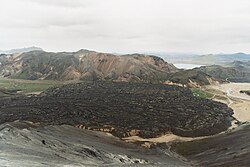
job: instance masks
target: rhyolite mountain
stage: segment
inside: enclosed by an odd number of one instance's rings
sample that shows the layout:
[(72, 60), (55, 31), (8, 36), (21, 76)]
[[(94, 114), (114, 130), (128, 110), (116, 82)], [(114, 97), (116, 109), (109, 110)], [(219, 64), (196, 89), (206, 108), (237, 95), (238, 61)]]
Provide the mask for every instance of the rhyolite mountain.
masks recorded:
[(129, 55), (118, 56), (106, 53), (101, 53), (85, 50), (81, 50), (77, 52), (64, 52), (56, 53), (40, 51), (34, 51), (6, 56), (1, 63), (0, 71), (2, 76), (13, 78), (26, 79), (30, 79), (34, 80), (39, 79), (68, 80), (106, 80), (129, 81), (147, 81), (164, 80), (165, 74), (171, 72), (175, 72), (177, 68), (158, 57), (152, 56), (135, 54)]
[(181, 71), (172, 64), (168, 63), (161, 58), (156, 56), (139, 54), (133, 54), (117, 56), (117, 55), (86, 50), (80, 50), (77, 52), (61, 52), (57, 53), (41, 51), (36, 51), (7, 55), (2, 54), (0, 57), (0, 76), (10, 78), (34, 80), (60, 80), (64, 81), (71, 80), (83, 80), (87, 81), (100, 80), (107, 80), (127, 82), (142, 82), (165, 83), (181, 84), (185, 86), (204, 85), (209, 84), (215, 79), (202, 72)]

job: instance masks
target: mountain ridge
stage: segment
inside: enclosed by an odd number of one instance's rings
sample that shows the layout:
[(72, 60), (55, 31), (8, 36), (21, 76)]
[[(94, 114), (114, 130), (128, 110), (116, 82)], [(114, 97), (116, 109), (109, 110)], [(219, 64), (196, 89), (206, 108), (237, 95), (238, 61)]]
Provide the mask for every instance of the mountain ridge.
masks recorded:
[(130, 81), (130, 80), (137, 81), (149, 80), (153, 81), (154, 79), (161, 80), (165, 73), (177, 71), (177, 68), (172, 64), (166, 62), (161, 58), (149, 55), (134, 54), (118, 56), (112, 54), (95, 52), (82, 49), (76, 52), (56, 52), (58, 53), (39, 51), (33, 51), (25, 53), (15, 54), (2, 56), (1, 66), (0, 68), (2, 76), (13, 78), (26, 79), (48, 79), (71, 80), (107, 80)]
[(163, 53), (156, 53), (154, 54), (164, 58), (165, 59), (166, 59), (172, 63), (181, 64), (194, 64), (211, 65), (215, 65), (213, 64), (220, 65), (226, 65), (234, 60), (241, 61), (250, 61), (250, 54), (245, 53), (241, 52), (236, 52), (238, 53), (231, 53), (208, 54), (183, 54), (185, 53), (180, 54), (176, 53), (177, 54)]
[(101, 80), (121, 82), (140, 82), (155, 83), (174, 84), (187, 87), (196, 87), (222, 81), (211, 76), (201, 71), (187, 70), (181, 70), (177, 68), (172, 64), (165, 61), (163, 58), (152, 55), (138, 54), (139, 53), (120, 55), (116, 55), (108, 53), (103, 53), (82, 49), (76, 52), (57, 52), (33, 51), (22, 53), (3, 55), (0, 56), (0, 77), (19, 79), (38, 80), (60, 80), (64, 81), (73, 80), (79, 80), (92, 81)]
[(32, 46), (32, 47), (19, 48), (15, 49), (5, 50), (0, 50), (0, 54), (13, 54), (17, 53), (28, 52), (38, 50), (42, 51), (43, 49), (39, 47)]

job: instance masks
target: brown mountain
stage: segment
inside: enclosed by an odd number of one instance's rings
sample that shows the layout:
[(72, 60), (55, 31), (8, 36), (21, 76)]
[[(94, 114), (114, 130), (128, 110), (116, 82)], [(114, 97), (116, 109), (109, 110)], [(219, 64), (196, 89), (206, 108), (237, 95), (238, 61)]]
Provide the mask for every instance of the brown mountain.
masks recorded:
[(210, 75), (203, 71), (189, 70), (179, 70), (172, 64), (165, 62), (162, 58), (150, 55), (137, 54), (123, 55), (120, 56), (112, 54), (85, 50), (81, 50), (77, 52), (61, 52), (57, 53), (40, 51), (34, 51), (23, 53), (7, 55), (0, 55), (0, 76), (10, 78), (34, 80), (60, 80), (64, 81), (71, 80), (80, 80), (91, 81), (98, 80), (130, 82), (142, 82), (161, 83), (178, 85), (188, 87), (197, 87), (222, 81), (220, 79), (216, 79)]
[(0, 68), (0, 72), (2, 76), (11, 78), (28, 79), (44, 79), (67, 80), (106, 80), (129, 81), (165, 81), (167, 72), (168, 73), (177, 71), (177, 68), (158, 57), (149, 55), (134, 54), (118, 56), (106, 53), (101, 53), (85, 50), (81, 50), (77, 52), (65, 52), (55, 53), (40, 51), (33, 51), (25, 53), (8, 55), (3, 56)]

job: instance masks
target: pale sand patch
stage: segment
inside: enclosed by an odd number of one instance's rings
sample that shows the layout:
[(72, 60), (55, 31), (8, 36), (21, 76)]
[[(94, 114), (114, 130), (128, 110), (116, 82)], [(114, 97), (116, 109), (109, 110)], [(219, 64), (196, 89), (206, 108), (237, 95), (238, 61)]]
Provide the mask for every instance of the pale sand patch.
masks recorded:
[(229, 84), (224, 84), (208, 86), (208, 88), (218, 90), (224, 93), (224, 95), (219, 95), (226, 97), (227, 100), (224, 100), (220, 99), (215, 96), (214, 100), (222, 102), (227, 104), (234, 110), (234, 114), (233, 116), (238, 120), (243, 122), (247, 121), (248, 123), (250, 120), (250, 96), (247, 95), (239, 92), (242, 90), (250, 90), (250, 83), (227, 83)]
[(149, 138), (145, 139), (138, 136), (133, 136), (124, 138), (122, 139), (126, 141), (127, 142), (134, 142), (139, 141), (143, 142), (158, 143), (162, 143), (169, 142), (177, 140), (186, 141), (198, 140), (201, 139), (207, 138), (210, 136), (200, 137), (193, 137), (195, 138), (189, 137), (183, 137), (172, 134), (167, 134), (160, 137), (154, 138)]
[(31, 92), (27, 94), (29, 94), (38, 95), (42, 93), (42, 91), (37, 91), (39, 92)]

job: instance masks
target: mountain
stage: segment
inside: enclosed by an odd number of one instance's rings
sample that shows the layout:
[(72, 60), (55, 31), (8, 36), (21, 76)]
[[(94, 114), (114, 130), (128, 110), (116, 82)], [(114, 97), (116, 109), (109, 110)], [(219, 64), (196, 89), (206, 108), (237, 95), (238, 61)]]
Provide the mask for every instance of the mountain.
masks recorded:
[(250, 61), (250, 56), (249, 54), (241, 53), (237, 53), (233, 54), (214, 54), (198, 56), (195, 61), (206, 62), (206, 64), (211, 64), (224, 65), (229, 63), (233, 61)]
[(118, 56), (106, 53), (101, 53), (85, 50), (81, 50), (77, 52), (64, 52), (56, 53), (40, 51), (33, 51), (25, 53), (8, 55), (9, 56), (3, 56), (0, 70), (1, 75), (7, 77), (23, 79), (42, 79), (65, 80), (105, 80), (128, 81), (155, 81), (164, 80), (166, 73), (177, 71), (177, 68), (158, 57), (149, 55), (134, 54)]
[(231, 63), (229, 63), (229, 66), (234, 67), (240, 69), (245, 72), (250, 72), (250, 61), (244, 61), (246, 62), (240, 61), (235, 61)]
[(0, 50), (0, 54), (10, 54), (21, 53), (25, 52), (36, 51), (37, 50), (42, 51), (42, 48), (36, 47), (28, 47), (26, 48), (22, 48), (7, 50)]
[(142, 82), (163, 83), (170, 84), (168, 83), (180, 84), (188, 87), (199, 86), (209, 84), (215, 79), (204, 73), (190, 70), (184, 71), (178, 69), (172, 64), (165, 62), (162, 58), (151, 55), (136, 54), (120, 55), (120, 56), (107, 53), (101, 53), (93, 51), (83, 50), (76, 52), (61, 52), (57, 53), (40, 51), (35, 51), (6, 55), (2, 54), (0, 57), (0, 76), (10, 78), (34, 80), (60, 80), (64, 81), (69, 80), (83, 80), (87, 81), (100, 80), (107, 80), (127, 82)]
[(229, 64), (227, 64), (231, 66), (224, 67), (219, 65), (205, 66), (193, 69), (195, 70), (203, 72), (215, 78), (220, 79), (227, 80), (233, 82), (250, 82), (250, 62), (233, 61), (235, 62)]
[(7, 55), (5, 54), (0, 54), (0, 68), (2, 64), (8, 61)]
[(168, 79), (165, 83), (165, 84), (176, 85), (194, 88), (206, 85), (215, 84), (221, 83), (224, 82), (221, 78), (214, 76), (210, 75), (205, 71), (193, 69), (189, 70), (180, 70), (177, 72), (168, 74)]
[(151, 54), (164, 58), (164, 59), (169, 61), (170, 62), (174, 64), (201, 64), (201, 62), (195, 62), (195, 60), (199, 55), (200, 57), (200, 55), (193, 53), (167, 53), (161, 52), (163, 53), (159, 52), (152, 52)]
[(203, 66), (199, 68), (196, 68), (196, 70), (201, 71), (207, 74), (217, 78), (225, 79), (229, 78), (228, 79), (239, 77), (244, 77), (245, 75), (245, 73), (241, 70), (237, 68), (233, 67), (225, 67), (218, 65), (214, 65), (210, 66)]
[(227, 65), (227, 64), (232, 62), (233, 61), (250, 61), (250, 54), (247, 54), (239, 52), (240, 53), (228, 54), (207, 54), (203, 55), (193, 54), (180, 54), (162, 53), (157, 53), (154, 55), (158, 55), (162, 57), (172, 63), (177, 64), (189, 64), (208, 65)]

